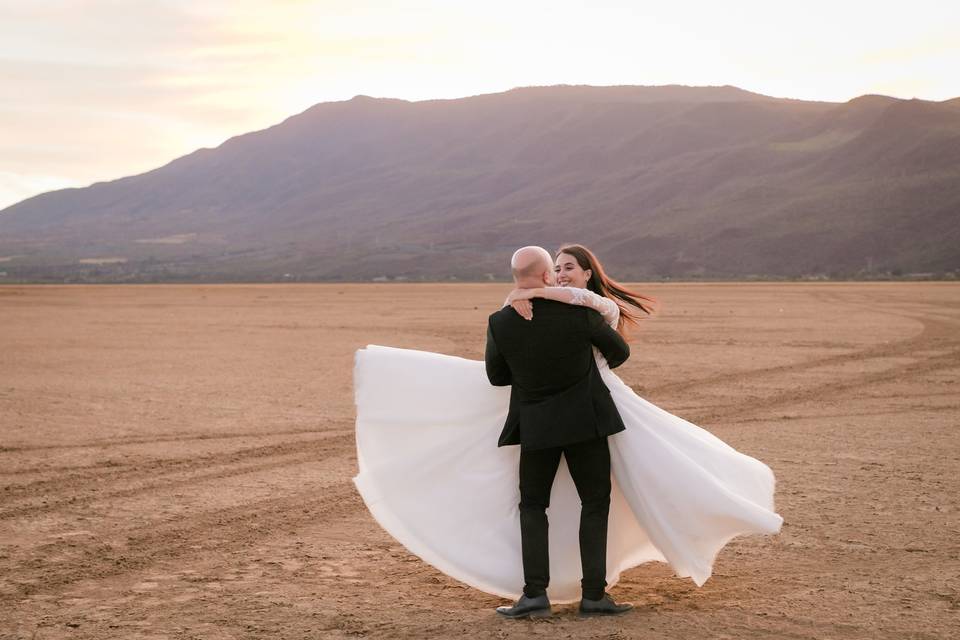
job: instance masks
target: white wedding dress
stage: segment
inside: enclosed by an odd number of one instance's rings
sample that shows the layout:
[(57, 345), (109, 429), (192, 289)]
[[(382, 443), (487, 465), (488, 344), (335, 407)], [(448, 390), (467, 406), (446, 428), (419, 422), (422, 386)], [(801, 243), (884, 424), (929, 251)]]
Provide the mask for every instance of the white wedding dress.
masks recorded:
[[(359, 472), (353, 481), (376, 521), (411, 552), (451, 577), (486, 592), (511, 599), (519, 598), (523, 584), (519, 519), (518, 446), (496, 447), (507, 412), (510, 388), (490, 386), (483, 362), (426, 352), (371, 345), (357, 351), (354, 376), (357, 411), (356, 430)], [(699, 587), (710, 577), (715, 556), (728, 541), (741, 534), (779, 532), (783, 520), (774, 510), (774, 474), (765, 464), (737, 451), (707, 431), (661, 409), (635, 394), (597, 354), (598, 365), (627, 429), (609, 437), (613, 483), (608, 530), (607, 583), (614, 585), (622, 571), (649, 561), (668, 562), (679, 577), (690, 577)], [(554, 604), (579, 600), (581, 572), (578, 537), (580, 502), (564, 461), (560, 464), (548, 508), (551, 581), (547, 592)], [(614, 328), (620, 311), (611, 300), (586, 290), (565, 288), (570, 302), (595, 307)]]

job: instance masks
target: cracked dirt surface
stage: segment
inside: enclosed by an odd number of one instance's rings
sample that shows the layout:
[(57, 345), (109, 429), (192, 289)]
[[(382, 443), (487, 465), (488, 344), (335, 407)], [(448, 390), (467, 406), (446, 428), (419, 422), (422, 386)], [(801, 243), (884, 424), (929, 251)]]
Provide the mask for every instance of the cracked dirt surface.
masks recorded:
[(786, 523), (779, 536), (738, 538), (720, 553), (713, 577), (701, 589), (657, 563), (630, 570), (612, 592), (638, 609), (616, 619), (580, 620), (565, 606), (547, 621), (501, 621), (491, 611), (502, 600), (462, 586), (409, 554), (374, 523), (349, 481), (355, 472), (351, 370), (354, 350), (370, 342), (482, 358), (485, 318), (505, 297), (506, 285), (264, 285), (0, 286), (0, 638), (520, 638), (952, 638), (960, 635), (960, 285), (950, 283), (720, 283), (643, 285), (664, 303), (663, 313), (634, 334), (632, 358), (618, 373), (647, 399), (702, 426), (773, 467), (778, 479), (777, 506)]

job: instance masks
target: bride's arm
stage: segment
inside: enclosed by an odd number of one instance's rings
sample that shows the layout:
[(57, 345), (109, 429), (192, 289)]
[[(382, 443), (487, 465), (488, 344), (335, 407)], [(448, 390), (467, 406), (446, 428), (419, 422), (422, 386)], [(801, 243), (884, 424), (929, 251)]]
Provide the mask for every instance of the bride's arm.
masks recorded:
[[(572, 287), (544, 287), (532, 289), (514, 289), (508, 297), (506, 303), (514, 307), (520, 315), (529, 320), (532, 316), (532, 310), (528, 301), (533, 298), (542, 298), (575, 305), (589, 307), (599, 312), (606, 323), (615, 328), (619, 321), (620, 309), (614, 301), (589, 290)], [(517, 303), (526, 303), (526, 308), (517, 308)], [(529, 308), (529, 314), (523, 312)]]

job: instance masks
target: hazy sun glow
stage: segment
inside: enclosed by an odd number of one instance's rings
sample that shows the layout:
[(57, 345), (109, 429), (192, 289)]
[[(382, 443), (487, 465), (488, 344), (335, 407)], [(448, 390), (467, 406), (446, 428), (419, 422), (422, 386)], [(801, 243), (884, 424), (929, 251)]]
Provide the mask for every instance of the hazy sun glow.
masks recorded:
[(202, 146), (215, 146), (230, 136), (271, 125), (318, 102), (346, 99), (358, 94), (409, 99), (448, 98), (500, 91), (519, 86), (560, 84), (731, 85), (769, 95), (840, 102), (867, 93), (940, 100), (960, 96), (960, 3), (926, 0), (910, 2), (811, 0), (805, 3), (678, 1), (671, 3), (553, 0), (549, 2), (339, 1), (168, 0), (154, 3), (120, 3), (97, 0), (19, 2), (0, 0), (0, 208), (50, 188), (81, 185), (145, 171)]

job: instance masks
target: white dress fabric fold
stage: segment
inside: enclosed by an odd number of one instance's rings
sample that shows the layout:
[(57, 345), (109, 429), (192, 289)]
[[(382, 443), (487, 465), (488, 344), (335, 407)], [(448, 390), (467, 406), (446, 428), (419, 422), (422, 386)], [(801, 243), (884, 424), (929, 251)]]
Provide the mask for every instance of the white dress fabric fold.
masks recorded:
[[(523, 581), (519, 516), (518, 447), (496, 447), (508, 408), (510, 388), (490, 386), (483, 362), (440, 354), (372, 345), (357, 352), (354, 376), (357, 413), (356, 430), (359, 472), (353, 482), (377, 522), (411, 552), (453, 578), (485, 592), (512, 599), (520, 597)], [(608, 533), (607, 582), (614, 586), (623, 570), (651, 561), (668, 562), (676, 573), (701, 585), (710, 577), (716, 554), (736, 535), (778, 533), (783, 520), (774, 510), (774, 474), (765, 464), (736, 450), (704, 430), (638, 397), (599, 357), (598, 365), (627, 429), (609, 438), (613, 484)], [(555, 604), (579, 600), (581, 572), (578, 538), (580, 501), (564, 461), (560, 464), (548, 508), (551, 580), (547, 594)]]

